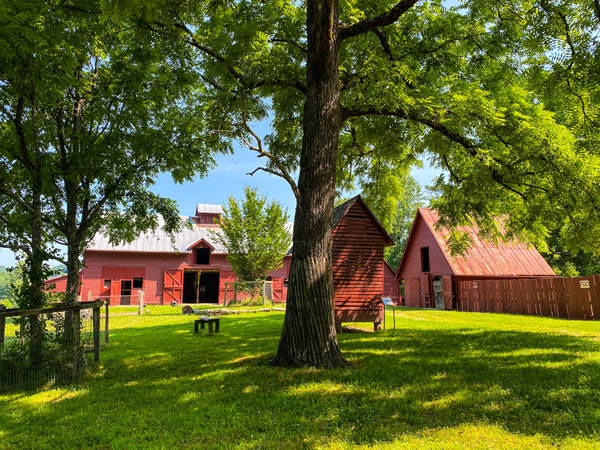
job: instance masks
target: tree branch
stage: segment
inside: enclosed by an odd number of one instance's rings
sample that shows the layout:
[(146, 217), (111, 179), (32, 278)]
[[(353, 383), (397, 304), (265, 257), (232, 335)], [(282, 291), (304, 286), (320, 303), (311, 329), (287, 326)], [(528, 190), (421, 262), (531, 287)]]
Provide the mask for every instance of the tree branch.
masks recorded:
[(339, 31), (340, 40), (342, 41), (348, 38), (369, 32), (375, 28), (390, 25), (398, 20), (402, 15), (416, 4), (420, 0), (401, 0), (390, 10), (384, 13), (374, 17), (365, 19), (353, 24), (341, 27)]
[(272, 38), (271, 37), (270, 42), (275, 43), (287, 43), (297, 48), (303, 52), (303, 53), (307, 53), (307, 48), (299, 44), (294, 41), (288, 39), (278, 38)]
[(414, 112), (401, 109), (388, 109), (384, 107), (366, 106), (350, 108), (342, 107), (342, 122), (351, 117), (370, 115), (375, 115), (397, 117), (403, 119), (410, 120), (425, 125), (434, 130), (439, 132), (449, 139), (465, 148), (473, 156), (477, 155), (478, 144), (450, 129), (440, 122), (432, 118), (426, 117)]
[(300, 194), (299, 191), (298, 186), (285, 167), (275, 156), (265, 150), (262, 145), (262, 141), (256, 133), (251, 129), (244, 117), (244, 121), (240, 124), (236, 125), (241, 126), (256, 140), (256, 146), (252, 145), (243, 135), (241, 138), (249, 149), (258, 153), (258, 157), (266, 157), (276, 166), (278, 170), (266, 168), (259, 168), (248, 174), (253, 175), (256, 171), (261, 170), (279, 176), (288, 182), (298, 202)]

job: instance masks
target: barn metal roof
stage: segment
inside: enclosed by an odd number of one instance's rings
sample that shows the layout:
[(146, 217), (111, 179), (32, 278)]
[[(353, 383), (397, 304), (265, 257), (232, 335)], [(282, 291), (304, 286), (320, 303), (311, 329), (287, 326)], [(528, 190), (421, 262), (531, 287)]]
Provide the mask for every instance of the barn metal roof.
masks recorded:
[[(499, 242), (497, 246), (493, 243), (481, 239), (478, 235), (478, 229), (475, 225), (460, 227), (460, 231), (466, 231), (472, 240), (472, 245), (466, 255), (452, 257), (447, 242), (451, 232), (444, 228), (437, 230), (435, 226), (439, 216), (437, 211), (429, 208), (419, 208), (411, 234), (411, 236), (419, 215), (432, 233), (453, 271), (454, 275), (477, 276), (555, 276), (555, 273), (537, 250), (533, 246), (520, 242), (513, 242), (509, 243)], [(404, 254), (397, 273), (400, 274), (404, 260)], [(501, 230), (504, 234), (504, 229), (500, 223)], [(409, 238), (405, 252), (408, 248)]]
[(206, 204), (197, 204), (196, 211), (196, 215), (203, 213), (219, 214), (223, 214), (223, 210), (222, 205)]
[[(207, 225), (192, 225), (192, 229), (185, 226), (177, 233), (169, 234), (162, 230), (164, 222), (161, 217), (159, 220), (159, 227), (156, 231), (144, 233), (129, 244), (112, 245), (106, 236), (100, 233), (97, 234), (86, 250), (99, 251), (114, 251), (137, 252), (164, 253), (190, 253), (194, 245), (203, 240), (209, 245), (214, 248), (213, 253), (218, 254), (226, 254), (228, 253), (225, 247), (213, 237), (213, 233), (223, 233), (219, 227)], [(287, 222), (284, 226), (291, 235), (293, 231), (293, 222)], [(189, 217), (185, 216), (181, 218), (184, 222), (189, 220)]]
[[(213, 253), (222, 254), (228, 253), (223, 245), (216, 241), (210, 232), (220, 233), (222, 231), (218, 227), (212, 226), (203, 226), (193, 225), (191, 229), (185, 226), (177, 233), (169, 234), (162, 230), (163, 221), (159, 219), (159, 227), (156, 231), (144, 233), (129, 244), (112, 245), (104, 234), (98, 233), (86, 250), (103, 251), (117, 251), (140, 252), (163, 253), (189, 253), (192, 245), (203, 239), (215, 249)], [(186, 222), (189, 218), (187, 217), (181, 217)]]

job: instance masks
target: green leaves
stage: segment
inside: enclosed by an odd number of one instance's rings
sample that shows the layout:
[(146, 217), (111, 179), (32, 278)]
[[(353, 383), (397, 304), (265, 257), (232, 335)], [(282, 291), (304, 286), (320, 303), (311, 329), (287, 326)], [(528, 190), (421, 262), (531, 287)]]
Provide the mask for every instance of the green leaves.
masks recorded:
[(238, 278), (244, 281), (253, 281), (263, 279), (267, 273), (280, 267), (283, 259), (290, 247), (292, 239), (286, 223), (288, 219), (287, 211), (282, 209), (281, 205), (276, 202), (267, 203), (267, 198), (258, 196), (256, 190), (246, 187), (244, 200), (240, 202), (231, 197), (224, 209), (220, 231), (213, 233), (213, 238), (224, 245), (228, 251), (227, 259), (231, 264)]

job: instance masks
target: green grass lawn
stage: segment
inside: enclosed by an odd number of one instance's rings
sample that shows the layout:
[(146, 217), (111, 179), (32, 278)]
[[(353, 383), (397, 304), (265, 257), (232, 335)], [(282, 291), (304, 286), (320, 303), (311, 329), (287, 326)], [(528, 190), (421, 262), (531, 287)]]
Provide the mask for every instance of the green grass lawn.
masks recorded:
[(221, 333), (193, 335), (193, 317), (159, 314), (114, 317), (111, 321), (111, 340), (102, 353), (100, 369), (79, 387), (38, 392), (18, 392), (0, 395), (0, 448), (31, 449), (91, 448), (112, 449), (153, 448), (293, 448), (510, 449), (600, 448), (600, 323), (567, 321), (532, 317), (397, 309), (395, 332), (388, 312), (388, 331), (341, 334), (341, 348), (354, 367), (339, 370), (283, 369), (268, 367), (269, 357), (275, 353), (284, 313), (276, 312), (221, 317)]

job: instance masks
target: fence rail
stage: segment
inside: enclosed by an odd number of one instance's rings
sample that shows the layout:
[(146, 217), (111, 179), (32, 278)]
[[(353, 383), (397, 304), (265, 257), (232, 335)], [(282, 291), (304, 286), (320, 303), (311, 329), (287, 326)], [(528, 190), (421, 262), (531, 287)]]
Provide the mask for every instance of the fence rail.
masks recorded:
[(600, 275), (586, 277), (566, 278), (557, 277), (553, 278), (458, 281), (456, 281), (457, 308), (459, 311), (476, 312), (491, 312), (542, 316), (583, 320), (600, 320)]

